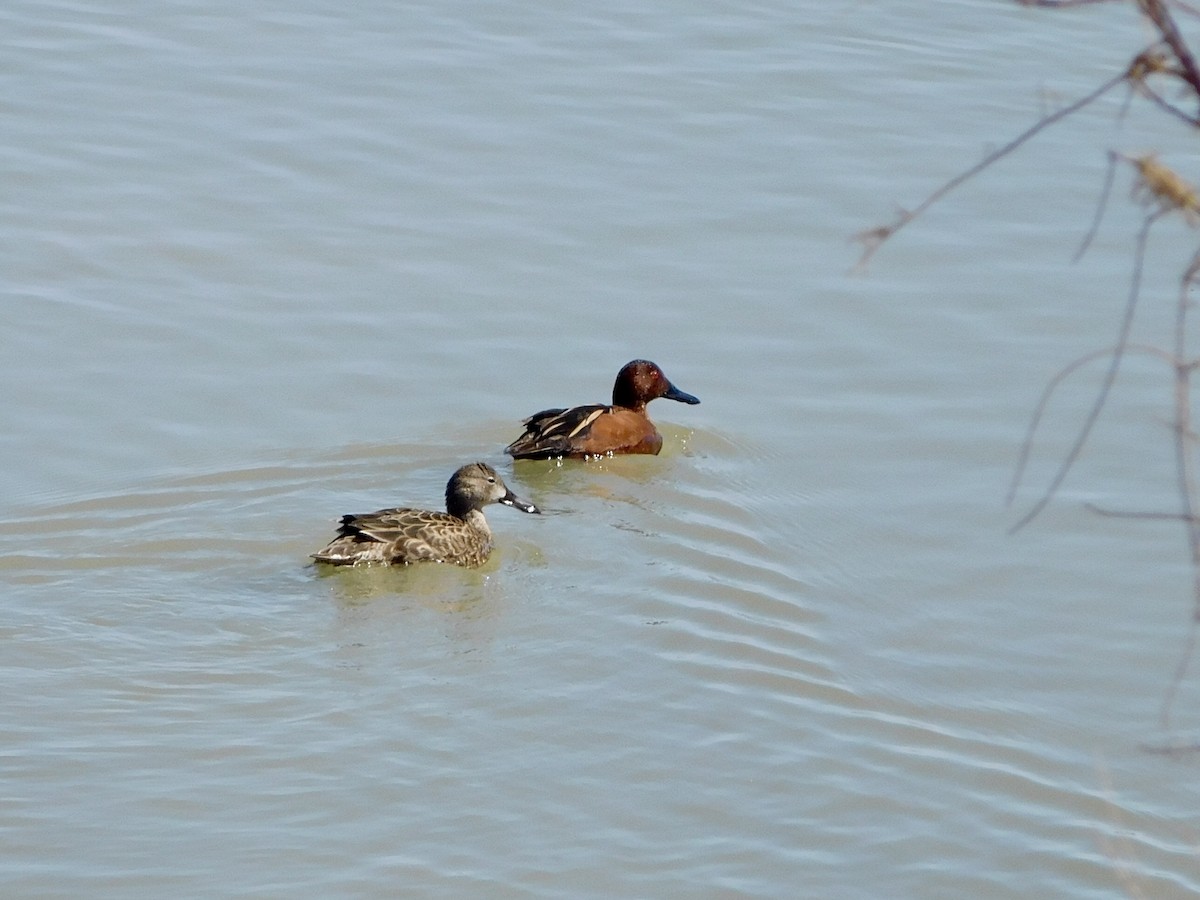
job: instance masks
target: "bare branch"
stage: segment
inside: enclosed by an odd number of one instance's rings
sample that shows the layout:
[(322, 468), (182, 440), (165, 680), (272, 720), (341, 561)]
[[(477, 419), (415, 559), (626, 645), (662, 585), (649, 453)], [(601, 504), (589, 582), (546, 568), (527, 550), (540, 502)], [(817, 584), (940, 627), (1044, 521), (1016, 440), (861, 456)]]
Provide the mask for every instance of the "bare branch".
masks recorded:
[(1029, 511), (1009, 530), (1010, 534), (1019, 530), (1035, 518), (1052, 499), (1079, 455), (1105, 403), (1116, 376), (1126, 345), (1138, 299), (1146, 246), (1150, 227), (1164, 212), (1160, 209), (1150, 214), (1138, 234), (1133, 275), (1125, 312), (1109, 365), (1096, 398), (1074, 443), (1045, 492)]
[(1171, 115), (1181, 120), (1192, 127), (1200, 127), (1200, 118), (1189, 115), (1165, 99), (1156, 90), (1143, 83), (1138, 85), (1138, 93), (1145, 97)]
[(1103, 517), (1151, 520), (1190, 521), (1195, 520), (1178, 513), (1111, 510), (1089, 502), (1084, 504), (1085, 508)]
[(1186, 674), (1196, 646), (1199, 620), (1193, 615), (1179, 660), (1173, 673), (1166, 692), (1160, 712), (1160, 723), (1164, 730), (1169, 730), (1171, 713), (1175, 697)]
[(855, 271), (863, 270), (873, 255), (885, 241), (951, 191), (1003, 157), (1013, 152), (1044, 129), (1088, 105), (1128, 78), (1130, 69), (1117, 75), (1086, 96), (1040, 120), (1020, 135), (1000, 148), (985, 156), (980, 162), (946, 182), (910, 212), (902, 210), (897, 220), (891, 224), (860, 232), (851, 238), (864, 246), (864, 251), (855, 267)]
[[(1111, 347), (1087, 353), (1060, 369), (1051, 379), (1044, 390), (1035, 408), (1023, 442), (1018, 461), (1006, 500), (1006, 506), (1011, 506), (1027, 465), (1033, 440), (1049, 400), (1063, 381), (1081, 367), (1099, 359), (1114, 357), (1123, 350), (1119, 344)], [(1151, 345), (1125, 344), (1123, 352), (1139, 352), (1158, 357), (1170, 364), (1174, 364), (1173, 358), (1160, 348)]]
[(1200, 742), (1195, 741), (1187, 742), (1176, 741), (1160, 744), (1153, 744), (1146, 742), (1139, 744), (1139, 748), (1145, 752), (1172, 757), (1190, 756), (1200, 751)]
[(1104, 185), (1093, 221), (1083, 241), (1073, 257), (1072, 262), (1078, 262), (1086, 252), (1098, 231), (1111, 191), (1114, 180), (1118, 155), (1113, 151), (1108, 151), (1109, 163), (1107, 167)]
[(1164, 42), (1168, 45), (1183, 71), (1183, 77), (1191, 87), (1195, 95), (1200, 99), (1200, 70), (1166, 5), (1162, 0), (1138, 0), (1138, 6), (1142, 11), (1154, 24), (1162, 36)]
[(1174, 389), (1175, 409), (1175, 448), (1178, 489), (1180, 493), (1181, 517), (1186, 523), (1193, 576), (1193, 614), (1184, 648), (1165, 694), (1160, 714), (1160, 720), (1164, 729), (1169, 728), (1173, 704), (1194, 652), (1200, 623), (1200, 526), (1197, 522), (1194, 507), (1195, 487), (1189, 441), (1192, 429), (1191, 420), (1190, 381), (1192, 366), (1184, 360), (1187, 348), (1187, 315), (1190, 305), (1188, 294), (1200, 271), (1200, 251), (1197, 251), (1182, 278), (1176, 304), (1175, 342), (1174, 353), (1176, 360)]

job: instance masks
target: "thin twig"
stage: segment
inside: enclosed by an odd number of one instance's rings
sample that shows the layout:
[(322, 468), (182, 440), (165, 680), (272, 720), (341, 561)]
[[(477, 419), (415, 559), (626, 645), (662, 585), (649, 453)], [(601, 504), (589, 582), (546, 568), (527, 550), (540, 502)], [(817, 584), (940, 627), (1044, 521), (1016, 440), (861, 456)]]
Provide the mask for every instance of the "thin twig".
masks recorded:
[(1136, 246), (1133, 277), (1124, 315), (1108, 368), (1096, 398), (1072, 447), (1043, 495), (1025, 515), (1009, 530), (1010, 535), (1018, 531), (1035, 518), (1052, 499), (1079, 455), (1106, 401), (1117, 374), (1130, 331), (1138, 299), (1146, 246), (1150, 227), (1166, 211), (1160, 209), (1151, 213), (1146, 219), (1138, 235)]
[(1194, 256), (1182, 279), (1176, 306), (1175, 339), (1174, 355), (1175, 359), (1175, 443), (1178, 487), (1181, 497), (1182, 513), (1191, 524), (1188, 529), (1189, 550), (1197, 577), (1194, 593), (1198, 615), (1200, 613), (1200, 528), (1196, 525), (1193, 499), (1196, 495), (1188, 436), (1192, 434), (1190, 390), (1191, 363), (1186, 361), (1187, 343), (1187, 316), (1190, 305), (1188, 292), (1200, 269), (1200, 250)]
[(1114, 77), (1086, 96), (1040, 120), (1013, 140), (984, 157), (980, 162), (946, 182), (911, 211), (902, 210), (897, 220), (890, 225), (869, 229), (855, 235), (853, 239), (864, 245), (864, 251), (855, 267), (855, 272), (864, 269), (875, 252), (894, 234), (947, 194), (998, 160), (1011, 153), (1044, 129), (1088, 105), (1128, 78), (1129, 69)]
[[(1006, 499), (1006, 506), (1011, 506), (1028, 462), (1034, 437), (1049, 400), (1062, 382), (1081, 367), (1098, 359), (1112, 357), (1122, 350), (1120, 344), (1107, 348), (1090, 352), (1082, 356), (1060, 369), (1051, 379), (1044, 389), (1032, 415), (1021, 448), (1018, 460)], [(1151, 345), (1133, 344), (1125, 344), (1124, 352), (1140, 352), (1159, 357), (1169, 364), (1173, 363), (1172, 357), (1160, 348)]]
[(1125, 121), (1132, 104), (1134, 97), (1138, 95), (1138, 92), (1132, 88), (1126, 93), (1116, 117), (1118, 127), (1122, 125)]
[(1187, 521), (1195, 521), (1179, 513), (1113, 510), (1102, 507), (1087, 501), (1084, 506), (1090, 511), (1104, 517), (1150, 520)]
[(1181, 120), (1192, 127), (1200, 127), (1200, 118), (1188, 114), (1168, 101), (1152, 88), (1143, 82), (1138, 85), (1138, 92), (1165, 111), (1171, 115)]
[(1175, 403), (1175, 447), (1177, 479), (1181, 505), (1181, 516), (1186, 524), (1193, 576), (1193, 611), (1183, 652), (1166, 691), (1160, 713), (1163, 730), (1169, 729), (1173, 704), (1194, 652), (1200, 625), (1200, 526), (1196, 521), (1194, 505), (1195, 490), (1189, 437), (1192, 431), (1191, 418), (1190, 383), (1191, 367), (1185, 360), (1187, 345), (1187, 315), (1190, 304), (1188, 292), (1200, 270), (1200, 250), (1185, 271), (1176, 304), (1174, 397)]
[(1116, 167), (1120, 157), (1112, 150), (1108, 151), (1109, 162), (1106, 172), (1105, 180), (1092, 224), (1085, 237), (1072, 259), (1073, 263), (1078, 262), (1087, 251), (1099, 228), (1115, 178)]
[(1175, 698), (1189, 667), (1196, 645), (1199, 622), (1193, 616), (1189, 624), (1183, 648), (1179, 659), (1168, 685), (1160, 712), (1160, 722), (1164, 730), (1170, 730), (1171, 712)]
[(1154, 24), (1171, 50), (1183, 71), (1183, 78), (1191, 87), (1196, 97), (1200, 100), (1200, 69), (1165, 4), (1160, 0), (1138, 0), (1138, 6), (1142, 11)]
[(1154, 744), (1144, 741), (1138, 745), (1143, 752), (1170, 757), (1176, 757), (1190, 756), (1200, 751), (1200, 742), (1191, 741), (1185, 742)]

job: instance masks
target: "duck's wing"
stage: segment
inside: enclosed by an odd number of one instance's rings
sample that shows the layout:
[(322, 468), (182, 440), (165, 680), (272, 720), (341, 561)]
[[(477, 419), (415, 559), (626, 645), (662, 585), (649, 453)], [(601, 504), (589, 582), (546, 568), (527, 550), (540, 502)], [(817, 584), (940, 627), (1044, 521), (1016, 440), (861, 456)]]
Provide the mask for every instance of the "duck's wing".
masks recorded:
[(449, 559), (456, 544), (464, 540), (469, 530), (463, 521), (447, 513), (405, 508), (393, 508), (366, 514), (350, 514), (342, 517), (337, 537), (323, 550), (312, 556), (318, 561), (336, 564), (351, 564), (357, 562), (412, 562), (422, 560)]
[(586, 440), (596, 420), (611, 408), (604, 405), (588, 405), (569, 408), (548, 409), (534, 414), (523, 421), (526, 431), (508, 446), (505, 452), (516, 458), (547, 458), (581, 453), (580, 447)]

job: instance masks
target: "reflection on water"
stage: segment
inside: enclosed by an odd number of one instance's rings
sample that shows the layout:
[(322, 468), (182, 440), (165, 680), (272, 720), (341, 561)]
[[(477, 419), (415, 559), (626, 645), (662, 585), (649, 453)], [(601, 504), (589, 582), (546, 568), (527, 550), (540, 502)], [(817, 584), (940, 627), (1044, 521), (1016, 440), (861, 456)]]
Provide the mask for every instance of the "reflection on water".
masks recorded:
[(487, 562), (478, 568), (467, 569), (457, 566), (431, 563), (402, 566), (349, 566), (337, 567), (311, 564), (310, 568), (322, 587), (327, 588), (338, 603), (351, 607), (370, 603), (378, 599), (401, 600), (405, 606), (417, 606), (454, 614), (466, 614), (475, 606), (495, 599), (503, 589), (503, 580), (497, 577), (503, 567), (515, 564), (531, 568), (546, 564), (535, 544), (514, 540), (495, 550)]

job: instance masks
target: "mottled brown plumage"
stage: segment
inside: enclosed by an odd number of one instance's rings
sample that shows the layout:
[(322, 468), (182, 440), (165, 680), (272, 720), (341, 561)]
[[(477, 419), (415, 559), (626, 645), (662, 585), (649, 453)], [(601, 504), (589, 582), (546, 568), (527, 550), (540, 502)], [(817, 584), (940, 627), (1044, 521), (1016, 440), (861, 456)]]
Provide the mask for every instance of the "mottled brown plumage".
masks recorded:
[(616, 454), (658, 454), (662, 446), (662, 437), (647, 416), (646, 404), (660, 396), (688, 404), (699, 404), (698, 398), (677, 389), (654, 363), (646, 360), (633, 360), (621, 368), (614, 385), (612, 405), (593, 405), (543, 410), (524, 420), (525, 432), (506, 448), (506, 452), (515, 458), (539, 459), (561, 457), (578, 458)]
[(323, 550), (311, 555), (315, 561), (335, 565), (351, 565), (359, 563), (404, 564), (420, 561), (446, 562), (466, 566), (478, 566), (488, 558), (492, 545), (492, 534), (482, 512), (482, 506), (496, 502), (530, 513), (541, 512), (535, 505), (515, 497), (492, 467), (480, 462), (464, 466), (455, 472), (446, 486), (446, 512), (406, 508), (389, 508), (366, 514), (350, 514), (342, 517), (337, 537)]

